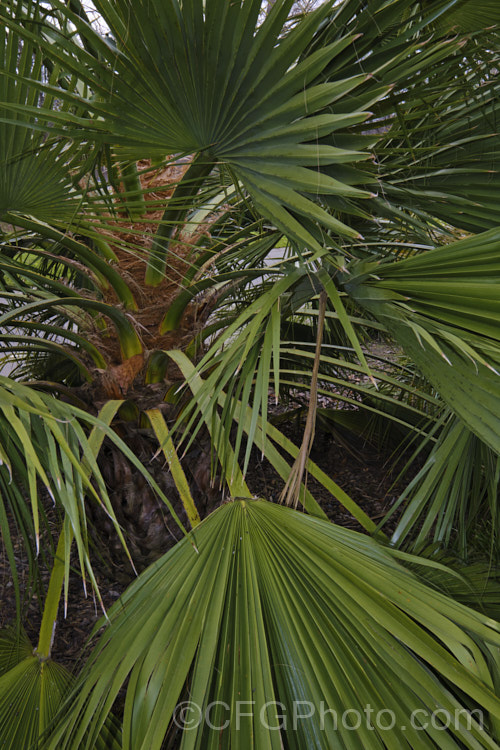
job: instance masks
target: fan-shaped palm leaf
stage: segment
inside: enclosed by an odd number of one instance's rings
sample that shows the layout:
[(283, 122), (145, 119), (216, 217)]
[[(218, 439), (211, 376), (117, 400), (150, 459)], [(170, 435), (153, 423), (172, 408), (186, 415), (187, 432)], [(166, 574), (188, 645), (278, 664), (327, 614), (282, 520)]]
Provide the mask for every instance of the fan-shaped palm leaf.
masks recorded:
[[(33, 647), (23, 631), (19, 633), (12, 629), (0, 630), (0, 741), (4, 750), (18, 750), (39, 747), (39, 740), (49, 729), (74, 680), (73, 676), (68, 670), (50, 659), (42, 659), (33, 652)], [(118, 750), (122, 747), (118, 739), (120, 734), (117, 722), (111, 716), (97, 740), (95, 746), (96, 750)]]
[(492, 546), (497, 547), (498, 529), (499, 457), (456, 417), (449, 417), (425, 464), (401, 495), (394, 510), (406, 500), (406, 508), (399, 521), (392, 537), (393, 542), (399, 545), (418, 529), (418, 533), (411, 544), (417, 548), (431, 536), (435, 541), (448, 546), (454, 541), (460, 555), (467, 559), (468, 551), (468, 539), (478, 526), (491, 526)]
[[(124, 713), (124, 748), (160, 748), (188, 679), (191, 729), (182, 735), (182, 748), (280, 748), (283, 740), (291, 747), (396, 747), (404, 743), (413, 748), (498, 747), (493, 738), (500, 715), (500, 702), (492, 690), (499, 666), (493, 655), (500, 642), (500, 625), (421, 584), (400, 562), (416, 560), (382, 547), (365, 536), (263, 501), (244, 501), (225, 504), (194, 531), (198, 554), (186, 539), (148, 570), (132, 586), (110, 612), (111, 625), (105, 630), (80, 680), (79, 688), (48, 745), (52, 748), (90, 747), (124, 680), (130, 675)], [(466, 713), (474, 704), (489, 712), (492, 724), (482, 728)], [(377, 718), (381, 710), (392, 711), (394, 727), (384, 732), (384, 719), (366, 723), (365, 712), (367, 706)], [(349, 708), (363, 718), (355, 734), (341, 718)], [(446, 729), (429, 719), (437, 707), (451, 718)], [(302, 718), (292, 723), (293, 710)], [(278, 717), (286, 713), (289, 725)]]
[[(359, 215), (356, 224), (364, 236), (379, 237), (388, 223), (402, 236), (413, 231), (424, 237), (431, 226), (438, 232), (444, 228), (437, 220), (470, 231), (481, 231), (496, 226), (498, 198), (499, 103), (498, 90), (498, 37), (499, 11), (494, 3), (475, 8), (473, 3), (461, 0), (414, 3), (410, 0), (400, 0), (389, 4), (381, 0), (363, 4), (355, 0), (346, 0), (334, 6), (328, 23), (319, 30), (313, 43), (313, 50), (338, 39), (346, 33), (360, 33), (360, 38), (323, 72), (327, 76), (334, 74), (338, 64), (352, 76), (368, 70), (375, 76), (340, 104), (348, 108), (356, 106), (356, 98), (381, 85), (391, 86), (390, 92), (368, 106), (374, 113), (364, 124), (350, 127), (349, 136), (341, 135), (337, 144), (335, 133), (320, 142), (373, 150), (379, 189), (370, 215)], [(487, 16), (484, 26), (478, 21)], [(374, 226), (374, 214), (379, 221)]]
[[(39, 47), (26, 41), (22, 42), (18, 34), (2, 25), (0, 38), (0, 220), (9, 212), (32, 215), (42, 220), (59, 222), (70, 220), (77, 210), (82, 198), (81, 192), (73, 177), (76, 170), (80, 171), (84, 157), (80, 148), (69, 144), (66, 140), (48, 137), (35, 129), (37, 122), (36, 110), (50, 118), (52, 113), (60, 108), (51, 96), (42, 98), (40, 88), (43, 72), (43, 55)], [(10, 5), (13, 15), (23, 13), (23, 4), (16, 1)], [(10, 109), (12, 105), (16, 107), (15, 113)]]
[[(93, 59), (87, 51), (59, 37), (57, 50), (52, 50), (62, 68), (81, 77), (97, 96), (85, 105), (96, 119), (81, 119), (62, 113), (40, 118), (53, 124), (51, 132), (65, 133), (63, 125), (81, 124), (79, 137), (120, 147), (132, 160), (149, 155), (181, 152), (201, 154), (187, 172), (164, 217), (165, 222), (175, 221), (216, 161), (230, 169), (235, 183), (246, 187), (257, 209), (299, 244), (319, 249), (319, 243), (307, 228), (315, 220), (336, 234), (358, 237), (358, 233), (322, 208), (317, 199), (336, 194), (353, 198), (367, 198), (371, 194), (324, 173), (323, 166), (366, 159), (368, 154), (339, 147), (314, 145), (317, 138), (367, 118), (361, 105), (347, 115), (316, 114), (362, 84), (367, 75), (344, 78), (341, 69), (333, 79), (310, 86), (326, 65), (355, 40), (349, 35), (296, 63), (331, 4), (326, 3), (283, 37), (279, 37), (293, 0), (278, 0), (259, 28), (260, 0), (244, 0), (230, 4), (216, 0), (183, 2), (157, 3), (114, 3), (98, 0), (96, 7), (109, 26), (117, 46), (105, 42), (78, 16), (70, 12), (64, 3), (54, 3), (107, 63)], [(169, 227), (161, 228), (155, 243), (148, 278), (153, 283), (160, 282), (164, 268)], [(75, 95), (59, 89), (56, 94), (69, 105)], [(11, 28), (20, 29), (12, 18), (5, 18)], [(55, 95), (56, 87), (45, 87)]]
[(496, 452), (500, 452), (500, 421), (498, 417), (498, 405), (500, 397), (500, 302), (498, 292), (500, 267), (498, 257), (500, 239), (498, 230), (491, 231), (394, 263), (359, 263), (352, 266), (344, 277), (345, 287), (349, 294), (384, 323), (449, 405), (472, 431)]

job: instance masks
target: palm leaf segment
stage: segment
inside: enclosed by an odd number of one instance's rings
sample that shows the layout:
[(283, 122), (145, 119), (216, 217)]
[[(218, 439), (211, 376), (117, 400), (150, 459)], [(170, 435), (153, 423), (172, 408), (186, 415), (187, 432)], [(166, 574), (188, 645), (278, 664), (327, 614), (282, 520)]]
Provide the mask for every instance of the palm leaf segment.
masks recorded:
[[(49, 659), (41, 659), (34, 651), (31, 643), (23, 631), (18, 633), (13, 629), (0, 630), (0, 740), (5, 750), (17, 750), (21, 748), (39, 747), (38, 740), (50, 726), (59, 707), (67, 695), (74, 678), (66, 668)], [(103, 729), (95, 744), (95, 750), (120, 750), (121, 746), (117, 739), (116, 725), (112, 716)]]
[[(281, 728), (289, 748), (413, 747), (418, 748), (498, 747), (488, 730), (481, 730), (463, 709), (476, 703), (490, 712), (492, 728), (500, 714), (500, 703), (492, 688), (498, 667), (493, 655), (500, 643), (498, 624), (427, 587), (397, 561), (397, 556), (408, 562), (416, 559), (384, 548), (365, 536), (263, 501), (247, 501), (225, 504), (191, 533), (200, 553), (185, 539), (139, 578), (110, 613), (111, 621), (82, 675), (82, 690), (51, 739), (50, 747), (61, 749), (72, 747), (89, 748), (125, 679), (130, 674), (124, 713), (123, 748), (159, 750), (189, 676), (188, 708), (185, 717), (191, 729), (183, 734), (182, 748), (282, 748)], [(429, 719), (437, 707), (452, 717), (447, 731)], [(347, 728), (355, 714), (342, 718), (347, 709), (359, 711), (363, 719), (357, 733)], [(386, 715), (374, 718), (382, 709), (394, 711), (394, 727), (387, 731)], [(366, 725), (365, 707), (373, 709), (371, 729)], [(302, 718), (292, 726), (293, 701)]]
[[(67, 670), (52, 661), (41, 662), (33, 652), (33, 648), (24, 633), (19, 636), (13, 630), (0, 632), (0, 735), (2, 746), (9, 749), (17, 747), (32, 747), (40, 735), (49, 724), (68, 689), (71, 682), (71, 675)], [(12, 715), (22, 714), (22, 721), (12, 722)]]
[[(92, 167), (95, 154), (93, 148), (44, 131), (41, 122), (67, 116), (67, 105), (42, 88), (55, 88), (63, 80), (68, 92), (76, 81), (63, 76), (58, 66), (49, 64), (33, 34), (26, 33), (13, 22), (16, 28), (0, 27), (0, 220), (18, 228), (8, 234), (6, 224), (0, 230), (3, 253), (0, 262), (0, 284), (2, 288), (1, 325), (15, 325), (16, 331), (0, 334), (0, 350), (7, 339), (9, 352), (47, 349), (73, 358), (85, 376), (90, 376), (85, 365), (59, 343), (64, 340), (76, 343), (90, 353), (96, 365), (102, 367), (104, 363), (98, 351), (73, 332), (73, 321), (69, 313), (70, 324), (57, 327), (51, 317), (51, 311), (67, 307), (91, 310), (91, 314), (103, 313), (114, 320), (121, 343), (121, 352), (124, 359), (141, 352), (140, 342), (131, 325), (121, 311), (103, 303), (82, 299), (78, 293), (43, 271), (43, 260), (59, 254), (62, 263), (70, 268), (84, 262), (88, 270), (87, 279), (94, 288), (111, 286), (128, 309), (135, 306), (133, 296), (119, 274), (101, 254), (50, 225), (68, 227), (85, 203), (85, 190), (79, 186), (79, 177)], [(7, 4), (14, 18), (21, 14), (23, 3)], [(29, 29), (41, 21), (34, 10)], [(73, 103), (72, 112), (80, 114), (85, 107)], [(32, 234), (22, 234), (20, 226)], [(39, 336), (32, 336), (34, 327)]]
[[(201, 154), (201, 173), (206, 173), (206, 166), (218, 162), (231, 169), (235, 183), (247, 189), (261, 213), (299, 244), (318, 249), (318, 242), (296, 217), (319, 223), (336, 233), (355, 237), (359, 234), (318, 205), (318, 197), (340, 194), (349, 197), (368, 197), (372, 194), (322, 173), (323, 166), (367, 158), (366, 153), (315, 143), (319, 139), (346, 125), (346, 115), (324, 110), (366, 80), (366, 74), (345, 78), (341, 70), (327, 81), (320, 81), (321, 71), (355, 39), (354, 34), (338, 40), (296, 63), (332, 4), (328, 2), (284, 36), (280, 36), (292, 4), (291, 0), (278, 0), (261, 26), (257, 26), (261, 3), (257, 0), (233, 2), (190, 0), (181, 4), (176, 0), (168, 2), (109, 2), (100, 0), (94, 4), (110, 28), (117, 47), (110, 45), (60, 3), (53, 4), (70, 18), (82, 37), (97, 51), (101, 60), (61, 39), (56, 50), (61, 66), (81, 77), (97, 95), (87, 104), (95, 119), (81, 118), (81, 137), (91, 136), (94, 141), (119, 146), (124, 157), (134, 159), (176, 153)], [(349, 123), (363, 121), (368, 115), (360, 102), (355, 112), (349, 112)], [(57, 90), (63, 100), (74, 101), (73, 94)], [(66, 113), (50, 122), (67, 124)]]
[[(50, 137), (37, 129), (39, 120), (48, 119), (60, 106), (51, 95), (43, 97), (40, 90), (41, 82), (48, 74), (43, 65), (43, 55), (38, 45), (25, 41), (13, 30), (7, 30), (2, 23), (0, 30), (0, 148), (0, 218), (12, 211), (22, 214), (35, 215), (40, 220), (58, 222), (70, 220), (78, 209), (82, 197), (75, 178), (76, 171), (80, 171), (85, 162), (85, 152), (74, 145), (70, 146), (67, 140)], [(57, 79), (57, 69), (48, 79), (53, 84)], [(18, 10), (17, 3), (13, 3), (13, 13)]]
[(500, 304), (498, 290), (500, 232), (496, 229), (396, 262), (373, 262), (361, 261), (351, 264), (344, 276), (345, 288), (352, 297), (384, 323), (448, 404), (471, 430), (496, 452), (500, 452), (500, 420), (497, 412), (500, 395)]
[[(345, 75), (356, 76), (368, 69), (374, 76), (343, 102), (342, 106), (353, 107), (357, 96), (381, 86), (390, 87), (390, 93), (367, 105), (373, 110), (373, 116), (361, 126), (350, 128), (349, 137), (358, 129), (357, 137), (373, 140), (364, 147), (373, 149), (379, 182), (378, 196), (371, 205), (372, 215), (365, 215), (363, 224), (358, 221), (357, 226), (365, 237), (381, 238), (381, 225), (373, 221), (373, 215), (396, 228), (400, 235), (410, 231), (425, 235), (430, 225), (442, 229), (442, 222), (474, 233), (492, 228), (498, 225), (499, 181), (497, 175), (499, 166), (498, 25), (500, 21), (500, 6), (496, 3), (475, 4), (467, 0), (437, 0), (415, 3), (410, 0), (360, 2), (356, 0), (346, 0), (334, 6), (329, 23), (318, 31), (313, 43), (313, 50), (350, 33), (361, 36), (334, 61), (334, 66), (341, 65)], [(328, 65), (322, 74), (328, 77), (334, 71)]]

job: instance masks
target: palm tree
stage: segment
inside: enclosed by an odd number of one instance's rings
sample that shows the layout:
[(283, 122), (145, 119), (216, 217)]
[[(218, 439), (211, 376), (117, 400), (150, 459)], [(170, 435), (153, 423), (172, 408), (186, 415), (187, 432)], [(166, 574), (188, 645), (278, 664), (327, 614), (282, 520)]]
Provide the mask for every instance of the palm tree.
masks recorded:
[[(453, 570), (422, 547), (431, 540), (464, 557), (487, 513), (496, 546), (499, 446), (498, 155), (498, 11), (494, 3), (393, 0), (330, 2), (288, 23), (292, 0), (277, 0), (263, 19), (256, 0), (95, 1), (108, 33), (94, 29), (80, 3), (5, 1), (2, 10), (2, 76), (0, 80), (0, 179), (2, 344), (11, 369), (0, 385), (3, 418), (1, 528), (15, 573), (6, 509), (18, 518), (29, 547), (43, 519), (42, 485), (64, 513), (37, 649), (11, 631), (0, 639), (0, 737), (6, 747), (202, 747), (498, 747), (500, 626), (495, 586), (476, 565)], [(333, 389), (340, 400), (357, 404), (365, 428), (391, 424), (429, 458), (401, 499), (405, 509), (392, 540), (307, 456), (314, 436), (317, 394)], [(158, 502), (137, 491), (136, 475), (151, 485), (179, 529), (178, 542), (142, 573), (108, 614), (109, 623), (65, 701), (72, 679), (50, 660), (51, 638), (74, 539), (82, 569), (95, 587), (87, 528), (96, 506), (115, 529), (131, 519), (137, 536), (126, 535), (134, 558), (168, 548), (158, 530)], [(268, 420), (268, 394), (292, 388), (310, 390), (310, 402), (302, 445), (297, 449)], [(253, 444), (263, 451), (286, 481), (286, 508), (253, 498), (244, 480)], [(362, 525), (368, 535), (333, 526), (305, 483), (306, 471), (318, 478)], [(394, 338), (414, 364), (369, 365), (360, 340), (368, 329)], [(360, 723), (355, 732), (345, 713), (374, 709), (375, 724)], [(122, 723), (110, 714), (119, 691), (128, 680)], [(170, 471), (148, 472), (150, 453), (161, 453)], [(210, 484), (212, 450), (218, 463), (216, 488)], [(187, 719), (175, 714), (183, 700), (190, 701)], [(386, 709), (395, 720), (389, 732), (381, 717)]]

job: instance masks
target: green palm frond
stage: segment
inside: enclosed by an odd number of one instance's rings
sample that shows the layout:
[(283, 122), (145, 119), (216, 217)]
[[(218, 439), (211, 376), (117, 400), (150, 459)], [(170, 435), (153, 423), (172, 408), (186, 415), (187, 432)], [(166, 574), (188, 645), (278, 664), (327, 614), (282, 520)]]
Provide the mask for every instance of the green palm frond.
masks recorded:
[[(500, 442), (500, 337), (498, 195), (499, 103), (498, 9), (491, 1), (477, 7), (469, 0), (339, 0), (291, 21), (292, 0), (276, 0), (264, 15), (260, 0), (93, 0), (110, 33), (102, 36), (78, 0), (3, 0), (0, 10), (0, 355), (15, 357), (18, 369), (0, 380), (0, 525), (20, 602), (10, 514), (35, 550), (43, 538), (44, 494), (50, 495), (65, 516), (56, 567), (59, 588), (68, 580), (70, 539), (76, 539), (79, 568), (94, 584), (84, 503), (99, 502), (118, 527), (96, 457), (106, 436), (151, 483), (180, 525), (174, 510), (134, 453), (109, 427), (122, 402), (108, 402), (97, 416), (15, 381), (45, 356), (69, 363), (54, 375), (76, 404), (70, 385), (109, 374), (109, 359), (140, 359), (147, 385), (175, 379), (166, 400), (184, 383), (177, 424), (186, 427), (185, 444), (155, 405), (146, 412), (168, 464), (194, 530), (132, 585), (113, 609), (98, 644), (44, 745), (54, 749), (112, 747), (102, 735), (120, 689), (127, 683), (123, 725), (124, 748), (259, 748), (499, 748), (500, 625), (495, 621), (497, 589), (478, 568), (467, 571), (422, 548), (430, 539), (469, 555), (476, 518), (496, 533)], [(298, 389), (314, 411), (317, 393), (397, 427), (396, 440), (414, 441), (428, 459), (399, 502), (402, 513), (391, 545), (366, 512), (269, 421), (269, 395)], [(15, 750), (36, 741), (71, 687), (57, 667), (10, 637), (0, 637), (0, 742)], [(345, 507), (373, 538), (330, 525), (299, 471), (298, 494), (307, 516), (251, 497), (244, 480), (254, 445), (287, 482), (295, 460)], [(233, 499), (200, 523), (182, 465), (181, 450), (203, 424), (210, 436), (224, 480)], [(187, 697), (217, 721), (217, 732), (204, 722), (178, 736), (171, 715)], [(380, 362), (365, 345), (370, 329), (396, 340), (413, 363)], [(361, 723), (355, 732), (341, 723), (345, 710), (394, 711), (393, 729)], [(163, 289), (171, 282), (157, 337), (142, 335), (141, 305), (149, 295), (161, 309)], [(277, 701), (293, 714), (294, 700), (313, 706), (295, 730), (280, 724)], [(177, 164), (175, 181), (147, 186), (146, 173)], [(102, 316), (113, 323), (113, 354), (108, 357), (93, 330), (107, 331)], [(132, 255), (147, 267), (144, 284), (118, 264)], [(180, 344), (176, 337), (198, 302), (207, 306)], [(47, 643), (60, 599), (52, 596), (40, 639)], [(437, 708), (456, 720), (444, 728), (429, 720)], [(238, 717), (237, 701), (255, 701), (256, 712)], [(368, 421), (334, 416), (360, 433)], [(484, 726), (466, 712), (482, 711)]]
[[(13, 574), (19, 604), (18, 581), (14, 553), (8, 520), (9, 516), (15, 520), (23, 534), (25, 546), (34, 554), (38, 554), (43, 520), (45, 516), (43, 491), (66, 512), (68, 528), (76, 541), (79, 562), (84, 579), (88, 575), (93, 586), (98, 589), (88, 551), (88, 533), (84, 502), (85, 494), (101, 505), (116, 527), (122, 539), (103, 479), (95, 458), (94, 438), (88, 438), (73, 407), (24, 385), (13, 382), (10, 378), (0, 377), (0, 421), (2, 425), (2, 440), (0, 445), (2, 496), (0, 500), (0, 528)], [(64, 561), (67, 581), (69, 572), (70, 544), (65, 548)], [(106, 429), (104, 421), (101, 426)]]
[[(369, 214), (358, 214), (356, 225), (364, 236), (379, 236), (391, 226), (398, 232), (399, 238), (417, 233), (424, 239), (430, 230), (443, 232), (448, 224), (470, 231), (481, 231), (497, 226), (497, 188), (499, 128), (498, 65), (499, 10), (494, 3), (478, 8), (472, 3), (459, 0), (418, 3), (408, 0), (387, 3), (381, 0), (363, 4), (355, 0), (345, 0), (334, 8), (328, 24), (319, 29), (312, 47), (317, 49), (347, 33), (361, 33), (360, 38), (342, 54), (341, 65), (353, 76), (367, 71), (374, 75), (341, 104), (348, 110), (357, 106), (356, 98), (376, 91), (375, 85), (390, 87), (390, 91), (369, 105), (373, 114), (365, 123), (350, 127), (348, 137), (341, 133), (337, 144), (335, 133), (321, 142), (372, 150), (378, 183), (378, 194)], [(326, 76), (335, 74), (335, 65), (325, 70)], [(478, 19), (488, 17), (483, 26)], [(346, 213), (352, 207), (344, 203)]]
[(495, 52), (488, 51), (474, 39), (465, 41), (462, 49), (436, 66), (430, 74), (426, 71), (415, 77), (411, 92), (403, 90), (397, 96), (393, 91), (387, 100), (396, 116), (376, 147), (384, 193), (379, 198), (380, 209), (384, 212), (384, 202), (403, 207), (439, 230), (439, 222), (470, 232), (480, 232), (497, 226), (498, 185), (500, 132), (499, 75), (491, 72), (499, 68), (498, 41), (492, 38), (491, 43)]
[[(171, 512), (174, 520), (184, 530), (169, 500), (135, 455), (109, 426), (122, 401), (110, 401), (102, 408), (97, 418), (69, 404), (5, 377), (0, 377), (0, 422), (2, 426), (2, 440), (0, 444), (0, 476), (2, 491), (0, 498), (0, 528), (13, 573), (19, 601), (18, 584), (15, 559), (8, 521), (9, 515), (17, 520), (25, 535), (26, 546), (38, 553), (43, 505), (40, 488), (44, 488), (53, 502), (65, 511), (68, 535), (74, 537), (77, 546), (79, 563), (84, 580), (88, 576), (95, 590), (99, 593), (88, 549), (88, 528), (84, 501), (86, 496), (101, 506), (114, 525), (122, 543), (126, 547), (96, 458), (105, 436), (113, 441), (150, 483)], [(66, 588), (69, 574), (70, 547), (69, 542), (65, 549)], [(93, 428), (89, 436), (84, 429), (84, 425)], [(26, 514), (27, 498), (30, 504), (30, 512)]]
[[(84, 103), (94, 119), (70, 117), (65, 111), (45, 118), (43, 112), (37, 116), (52, 125), (50, 132), (65, 134), (65, 126), (80, 125), (79, 137), (120, 147), (121, 153), (131, 159), (171, 153), (198, 153), (174, 199), (182, 203), (196, 191), (214, 163), (221, 163), (231, 173), (234, 184), (244, 186), (257, 209), (297, 243), (319, 249), (318, 239), (306, 228), (316, 221), (336, 234), (358, 237), (358, 233), (321, 206), (321, 198), (338, 195), (354, 199), (370, 197), (371, 193), (326, 174), (323, 166), (357, 162), (369, 158), (366, 152), (338, 147), (316, 145), (317, 138), (362, 121), (369, 115), (360, 106), (347, 115), (331, 113), (316, 114), (362, 84), (367, 75), (343, 77), (341, 68), (334, 79), (311, 85), (325, 67), (355, 41), (348, 35), (297, 63), (298, 59), (331, 6), (327, 2), (284, 36), (280, 35), (292, 4), (291, 0), (279, 0), (257, 29), (260, 1), (248, 0), (229, 4), (213, 0), (204, 5), (197, 0), (182, 4), (174, 3), (109, 3), (104, 0), (95, 4), (116, 40), (116, 47), (102, 40), (91, 27), (57, 1), (53, 6), (74, 24), (80, 35), (99, 51), (100, 60), (90, 58), (89, 52), (59, 36), (57, 50), (51, 49), (61, 67), (81, 78), (97, 96)], [(157, 243), (150, 281), (156, 283), (163, 268), (167, 246)], [(61, 98), (68, 106), (80, 100), (71, 92), (50, 86), (43, 89)], [(165, 222), (178, 219), (173, 205), (164, 216)], [(4, 18), (11, 28), (20, 29), (12, 18)], [(358, 183), (366, 181), (360, 172)]]
[(13, 275), (16, 282), (21, 283), (24, 275), (53, 289), (76, 295), (73, 287), (88, 288), (98, 296), (104, 290), (112, 288), (120, 301), (128, 309), (135, 310), (137, 306), (131, 291), (116, 268), (111, 263), (117, 260), (116, 255), (108, 248), (105, 256), (101, 249), (104, 242), (99, 242), (99, 234), (93, 237), (76, 239), (67, 232), (60, 231), (47, 223), (13, 213), (9, 213), (4, 218), (11, 223), (16, 229), (3, 235), (2, 241), (5, 257), (2, 262), (12, 264), (3, 271)]
[(361, 262), (350, 267), (344, 277), (345, 288), (353, 298), (383, 322), (437, 390), (442, 398), (458, 415), (471, 430), (496, 452), (500, 452), (500, 424), (497, 405), (500, 397), (500, 309), (498, 277), (500, 269), (498, 258), (499, 230), (492, 230), (395, 263), (371, 263)]
[[(328, 313), (319, 369), (319, 394), (388, 418), (403, 428), (425, 436), (427, 428), (442, 408), (442, 401), (404, 379), (402, 369), (389, 362), (392, 372), (387, 371), (387, 365), (367, 367), (366, 358), (359, 341), (364, 327), (381, 325), (366, 318), (348, 314), (342, 301), (351, 302), (347, 296), (340, 297), (331, 277), (332, 270), (329, 264), (296, 264), (293, 259), (276, 262), (261, 271), (266, 275), (248, 282), (244, 270), (215, 276), (212, 283), (240, 276), (248, 285), (248, 297), (242, 287), (235, 287), (235, 294), (227, 296), (227, 310), (220, 304), (214, 318), (221, 316), (219, 329), (215, 321), (211, 330), (213, 342), (198, 363), (197, 371), (204, 379), (195, 401), (183, 408), (183, 419), (189, 417), (188, 428), (194, 423), (211, 422), (219, 407), (219, 397), (224, 394), (225, 405), (212, 435), (216, 452), (224, 467), (224, 445), (233, 440), (235, 455), (239, 454), (248, 421), (247, 408), (252, 411), (242, 468), (246, 472), (257, 424), (262, 423), (265, 437), (269, 412), (268, 403), (270, 390), (278, 397), (280, 393), (295, 389), (305, 393), (310, 389), (318, 311), (317, 306), (318, 294), (324, 285), (333, 296)], [(239, 423), (236, 435), (232, 433), (234, 419)], [(189, 288), (184, 297), (190, 300)], [(303, 340), (308, 332), (310, 341)], [(199, 286), (193, 283), (193, 293)]]
[[(407, 567), (415, 573), (422, 581), (459, 602), (479, 611), (495, 620), (499, 620), (500, 614), (499, 597), (500, 589), (499, 570), (497, 565), (492, 565), (490, 560), (485, 560), (484, 555), (467, 562), (461, 557), (456, 555), (453, 550), (444, 549), (439, 543), (424, 544), (415, 547), (413, 552), (414, 560), (408, 559)], [(424, 560), (428, 560), (439, 565), (427, 565)]]
[[(81, 676), (78, 689), (47, 746), (51, 748), (90, 747), (123, 682), (130, 674), (124, 713), (123, 747), (159, 749), (182, 700), (196, 713), (191, 730), (182, 734), (182, 747), (209, 749), (218, 747), (279, 748), (284, 740), (290, 748), (351, 746), (350, 737), (370, 748), (394, 747), (404, 743), (413, 748), (456, 747), (498, 747), (494, 739), (500, 702), (492, 690), (499, 673), (493, 653), (500, 642), (500, 627), (496, 622), (447, 598), (421, 582), (401, 564), (415, 559), (384, 548), (362, 535), (263, 501), (238, 501), (224, 505), (192, 532), (199, 553), (185, 539), (140, 577), (110, 612), (110, 621)], [(376, 716), (381, 709), (394, 711), (395, 725), (390, 732), (374, 722), (370, 729), (363, 721), (355, 736), (340, 720), (346, 709), (362, 712), (369, 705)], [(444, 731), (428, 722), (410, 722), (410, 715), (430, 716), (437, 706), (454, 719)], [(294, 703), (308, 706), (307, 717), (280, 729), (279, 713), (292, 714)], [(490, 713), (482, 730), (466, 712), (475, 705)], [(209, 705), (214, 710), (212, 728), (203, 719)], [(321, 720), (321, 706), (332, 710)], [(186, 679), (189, 691), (184, 700)]]
[(487, 0), (479, 6), (472, 0), (456, 0), (451, 3), (436, 3), (435, 0), (427, 0), (421, 4), (426, 8), (443, 8), (444, 12), (437, 17), (436, 22), (439, 29), (446, 25), (447, 29), (454, 26), (467, 31), (479, 30), (500, 24), (500, 10), (498, 4), (493, 0)]
[[(8, 628), (0, 631), (0, 741), (4, 750), (16, 750), (39, 747), (39, 740), (50, 728), (56, 715), (74, 682), (74, 677), (67, 669), (50, 659), (41, 659), (33, 652), (33, 648), (25, 633)], [(95, 744), (96, 750), (121, 750), (119, 725), (114, 718), (110, 716)]]
[[(410, 538), (412, 546), (420, 546), (429, 538), (448, 547), (453, 543), (462, 557), (468, 557), (468, 543), (473, 531), (480, 526), (491, 525), (491, 547), (496, 548), (498, 535), (499, 457), (457, 418), (449, 418), (433, 447), (427, 460), (422, 468), (400, 496), (398, 503), (406, 502), (406, 506), (391, 540), (399, 545)], [(418, 534), (413, 533), (418, 527)]]
[[(36, 129), (38, 120), (37, 112), (49, 119), (54, 114), (61, 114), (60, 102), (56, 102), (53, 97), (41, 95), (41, 87), (44, 75), (48, 75), (51, 83), (55, 83), (58, 76), (50, 76), (44, 66), (43, 54), (38, 45), (22, 39), (15, 30), (9, 30), (2, 24), (0, 38), (0, 219), (10, 212), (35, 216), (42, 221), (70, 221), (80, 206), (82, 194), (74, 177), (76, 171), (80, 172), (85, 158), (81, 148), (61, 138), (51, 137)], [(23, 12), (23, 3), (13, 2), (10, 11), (15, 15)]]
[[(0, 740), (5, 748), (12, 750), (19, 748), (29, 748), (35, 746), (39, 737), (50, 725), (65, 696), (71, 683), (71, 675), (66, 669), (52, 661), (40, 662), (37, 656), (32, 655), (27, 657), (0, 678)], [(12, 721), (12, 717), (20, 714), (24, 717), (22, 721)]]

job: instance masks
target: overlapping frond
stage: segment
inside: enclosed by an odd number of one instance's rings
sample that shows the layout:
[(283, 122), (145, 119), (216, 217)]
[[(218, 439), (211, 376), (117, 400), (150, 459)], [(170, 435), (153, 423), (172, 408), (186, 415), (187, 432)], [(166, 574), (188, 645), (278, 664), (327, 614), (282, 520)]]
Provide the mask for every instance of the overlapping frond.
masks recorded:
[[(103, 633), (79, 683), (79, 688), (48, 745), (52, 748), (90, 748), (123, 682), (129, 677), (124, 716), (123, 748), (159, 750), (173, 720), (189, 722), (192, 730), (183, 732), (183, 748), (280, 748), (284, 740), (290, 748), (352, 747), (351, 738), (370, 748), (394, 747), (403, 743), (415, 748), (453, 747), (498, 747), (494, 739), (500, 703), (493, 690), (499, 666), (493, 655), (500, 641), (499, 625), (423, 584), (401, 564), (416, 560), (385, 548), (364, 536), (264, 501), (236, 501), (221, 507), (192, 532), (198, 552), (185, 540), (144, 573), (110, 612), (111, 624)], [(392, 711), (395, 720), (389, 732), (383, 722), (361, 723), (354, 734), (342, 719), (347, 709), (363, 714), (368, 705), (377, 717), (379, 710)], [(490, 716), (482, 729), (466, 711), (476, 704)], [(437, 705), (450, 720), (446, 728), (429, 720)], [(307, 706), (300, 721), (291, 722), (294, 706)], [(291, 723), (280, 721), (284, 712)]]
[[(57, 67), (51, 73), (44, 65), (44, 56), (38, 45), (20, 37), (16, 30), (7, 28), (3, 23), (0, 34), (0, 217), (5, 222), (5, 215), (11, 212), (36, 216), (39, 220), (59, 222), (70, 221), (77, 211), (82, 199), (82, 192), (75, 177), (82, 169), (86, 160), (85, 152), (79, 144), (70, 143), (68, 139), (49, 136), (37, 128), (39, 121), (61, 114), (61, 104), (49, 95), (44, 96), (41, 91), (42, 81), (46, 78), (52, 83), (57, 83)], [(23, 12), (23, 3), (11, 3), (13, 15)]]
[(361, 262), (350, 267), (344, 277), (345, 288), (361, 304), (381, 320), (438, 391), (440, 395), (471, 430), (496, 452), (500, 452), (500, 422), (498, 416), (498, 406), (500, 395), (500, 356), (499, 237), (498, 230), (493, 230), (396, 262), (379, 263)]

